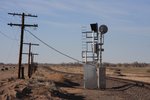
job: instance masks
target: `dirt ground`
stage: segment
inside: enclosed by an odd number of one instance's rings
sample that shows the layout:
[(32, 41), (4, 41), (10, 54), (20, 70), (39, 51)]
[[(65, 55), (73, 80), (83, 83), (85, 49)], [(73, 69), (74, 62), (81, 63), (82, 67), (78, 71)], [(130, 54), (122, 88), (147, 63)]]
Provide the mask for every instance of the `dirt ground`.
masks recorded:
[[(85, 89), (83, 83), (83, 69), (82, 67), (74, 66), (39, 66), (38, 69), (30, 79), (27, 76), (27, 68), (25, 68), (26, 70), (25, 74), (26, 74), (24, 80), (17, 79), (17, 67), (8, 67), (8, 70), (1, 70), (0, 73), (0, 100), (150, 100), (150, 87), (147, 87), (147, 88), (121, 82), (119, 82), (109, 79), (106, 80), (107, 86), (106, 85), (106, 90), (90, 89)], [(150, 82), (150, 77), (149, 68), (145, 68), (145, 70), (132, 68), (128, 69), (122, 68), (107, 68), (107, 76), (111, 76), (116, 77), (125, 78), (143, 81), (148, 82)], [(134, 70), (135, 72), (132, 71)]]

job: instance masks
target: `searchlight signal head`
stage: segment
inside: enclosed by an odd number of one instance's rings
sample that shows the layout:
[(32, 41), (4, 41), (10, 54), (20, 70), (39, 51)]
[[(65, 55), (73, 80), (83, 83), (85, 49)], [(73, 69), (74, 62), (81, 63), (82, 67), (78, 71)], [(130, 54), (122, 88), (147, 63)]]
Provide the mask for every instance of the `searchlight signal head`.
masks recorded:
[(105, 34), (108, 30), (108, 27), (106, 25), (101, 25), (99, 28), (99, 32), (100, 30), (101, 34)]
[(91, 30), (97, 33), (98, 31), (98, 23), (92, 23), (94, 24), (90, 24), (91, 28)]

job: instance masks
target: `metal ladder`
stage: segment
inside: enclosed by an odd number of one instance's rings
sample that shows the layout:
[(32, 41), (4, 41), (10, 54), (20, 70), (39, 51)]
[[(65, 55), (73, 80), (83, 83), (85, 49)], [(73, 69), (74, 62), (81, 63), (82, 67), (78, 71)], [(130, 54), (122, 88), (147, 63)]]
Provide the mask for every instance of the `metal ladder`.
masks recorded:
[(86, 28), (82, 28), (82, 61), (85, 63), (93, 63), (97, 62), (98, 58), (98, 55), (97, 54), (93, 52), (94, 46), (93, 45), (97, 42), (98, 38), (94, 35), (96, 35), (96, 33), (94, 33), (91, 31), (86, 31)]

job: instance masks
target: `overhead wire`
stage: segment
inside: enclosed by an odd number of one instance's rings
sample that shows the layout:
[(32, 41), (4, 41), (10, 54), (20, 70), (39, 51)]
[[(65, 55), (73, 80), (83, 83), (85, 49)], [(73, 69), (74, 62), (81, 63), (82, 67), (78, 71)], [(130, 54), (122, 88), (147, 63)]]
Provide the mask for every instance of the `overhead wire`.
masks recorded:
[[(19, 39), (13, 38), (9, 36), (5, 33), (1, 31), (0, 30), (0, 34), (7, 38), (8, 39), (13, 40), (13, 44), (15, 39), (16, 42), (17, 41), (19, 41)], [(15, 2), (11, 2), (14, 3), (16, 6), (16, 3), (19, 7), (20, 5), (20, 8), (23, 10), (21, 11), (27, 13), (27, 12), (17, 1), (13, 1)], [(0, 16), (0, 21), (3, 22), (8, 22), (8, 17), (6, 20), (6, 17), (4, 17)], [(6, 13), (9, 13), (5, 10), (8, 10), (2, 7), (0, 7), (1, 9), (0, 10)], [(7, 60), (5, 61), (7, 61), (11, 53), (9, 51), (7, 58)], [(17, 21), (19, 19), (20, 22), (20, 18), (16, 17), (14, 17)], [(8, 49), (11, 51), (13, 49)], [(12, 48), (14, 46), (9, 47)]]
[[(73, 57), (71, 57), (71, 56), (64, 53), (51, 46), (36, 36), (30, 31), (25, 29), (25, 31), (27, 31), (29, 33), (35, 38), (45, 45), (49, 48), (62, 55), (73, 60), (78, 62), (79, 63), (83, 63), (83, 62)], [(13, 40), (18, 41), (18, 40), (11, 37), (10, 37), (4, 33), (0, 31), (1, 34), (7, 38)], [(17, 5), (21, 7), (21, 9), (25, 12), (28, 12), (26, 10), (22, 8), (17, 2), (15, 2)]]
[(0, 22), (5, 22), (6, 21), (7, 23), (7, 20), (0, 16)]
[(71, 56), (64, 53), (51, 46), (36, 36), (30, 31), (25, 29), (25, 31), (27, 31), (29, 33), (35, 38), (45, 45), (51, 49), (64, 56), (71, 59), (80, 63), (84, 63), (83, 62), (75, 58), (71, 57)]
[[(15, 31), (15, 35), (14, 33), (15, 37), (13, 38), (5, 34), (4, 32), (0, 31), (1, 34), (5, 37), (11, 40), (19, 41), (20, 40), (16, 38), (16, 34), (17, 34)], [(4, 16), (1, 15), (0, 17), (0, 21), (4, 23), (8, 22), (6, 23), (8, 23), (9, 20), (12, 20), (8, 17)], [(7, 14), (8, 12), (6, 8), (0, 7), (0, 9), (3, 13)], [(17, 20), (19, 19), (16, 17), (12, 17), (15, 18)], [(20, 23), (20, 20), (19, 21)], [(4, 26), (4, 25), (3, 24), (3, 26)], [(7, 24), (6, 24), (6, 25), (7, 25)]]
[(23, 12), (27, 13), (27, 11), (20, 5), (21, 4), (16, 1), (13, 2), (13, 3), (18, 6), (20, 7), (18, 8), (21, 8)]
[(11, 40), (19, 41), (20, 40), (10, 37), (4, 33), (0, 31), (1, 34), (5, 37)]
[(12, 41), (11, 45), (8, 45), (11, 47), (8, 48), (8, 52), (5, 59), (5, 62), (9, 61), (11, 57), (15, 57), (11, 54), (14, 54), (14, 49), (15, 51), (14, 44), (15, 46), (15, 41)]

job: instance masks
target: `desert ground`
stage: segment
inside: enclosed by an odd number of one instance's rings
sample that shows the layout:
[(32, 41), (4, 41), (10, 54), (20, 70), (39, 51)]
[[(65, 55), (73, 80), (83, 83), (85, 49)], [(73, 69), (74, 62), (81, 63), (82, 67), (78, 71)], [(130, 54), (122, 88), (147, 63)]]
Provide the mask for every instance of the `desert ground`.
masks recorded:
[[(117, 82), (113, 80), (107, 79), (106, 82), (106, 88), (105, 90), (93, 89), (86, 89), (84, 88), (83, 79), (83, 66), (71, 65), (55, 65), (43, 64), (39, 64), (39, 65), (36, 72), (34, 73), (30, 79), (27, 76), (27, 66), (25, 66), (25, 79), (17, 79), (17, 75), (18, 71), (17, 65), (1, 65), (0, 68), (0, 100), (150, 100), (150, 86), (148, 87), (143, 87), (125, 83), (121, 82)], [(121, 66), (123, 67), (116, 67), (106, 66), (106, 76), (109, 77), (109, 76), (114, 77), (128, 79), (136, 80), (145, 82), (150, 83), (150, 66), (144, 67), (133, 67), (131, 66), (127, 67)]]

